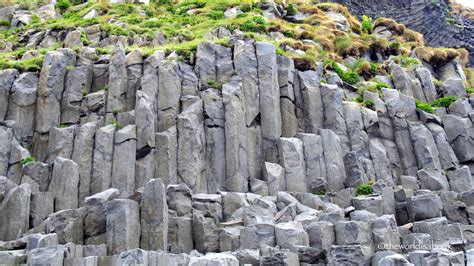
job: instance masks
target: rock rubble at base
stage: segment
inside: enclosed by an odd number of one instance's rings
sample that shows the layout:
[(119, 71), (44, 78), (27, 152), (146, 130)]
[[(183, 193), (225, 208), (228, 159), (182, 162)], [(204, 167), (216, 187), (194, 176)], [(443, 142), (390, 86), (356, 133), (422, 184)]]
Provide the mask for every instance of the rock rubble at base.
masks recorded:
[[(352, 263), (358, 265), (474, 264), (474, 238), (471, 233), (474, 225), (474, 145), (472, 96), (469, 100), (452, 79), (445, 79), (442, 93), (461, 97), (437, 116), (415, 109), (415, 99), (426, 100), (435, 98), (429, 68), (417, 67), (413, 75), (394, 63), (392, 67), (394, 89), (384, 88), (380, 94), (365, 92), (364, 97), (374, 99), (375, 111), (353, 102), (350, 89), (330, 81), (320, 63), (315, 71), (298, 71), (291, 59), (277, 55), (272, 44), (239, 40), (233, 49), (217, 44), (200, 43), (194, 66), (168, 58), (160, 51), (144, 59), (137, 49), (127, 54), (123, 48), (116, 48), (106, 64), (78, 60), (82, 55), (68, 49), (47, 53), (41, 73), (19, 73), (14, 70), (0, 70), (1, 105), (0, 120), (0, 262), (5, 264), (124, 265), (291, 265)], [(87, 94), (78, 93), (78, 83), (88, 90)], [(97, 84), (108, 84), (108, 89), (99, 92)], [(424, 89), (418, 92), (414, 76)], [(210, 81), (221, 83), (221, 87), (210, 86)]]

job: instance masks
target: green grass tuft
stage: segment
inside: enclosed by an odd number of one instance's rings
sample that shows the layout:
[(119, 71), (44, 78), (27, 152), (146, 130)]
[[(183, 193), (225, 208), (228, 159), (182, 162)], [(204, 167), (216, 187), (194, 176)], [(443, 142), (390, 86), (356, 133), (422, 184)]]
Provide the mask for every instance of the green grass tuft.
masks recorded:
[(360, 78), (358, 74), (354, 71), (353, 70), (345, 71), (334, 61), (330, 60), (326, 60), (324, 64), (328, 67), (329, 67), (345, 82), (352, 85), (355, 84), (360, 81)]
[(27, 156), (27, 157), (22, 160), (21, 159), (21, 164), (24, 165), (28, 164), (29, 163), (35, 162), (37, 161), (35, 157), (31, 156)]
[(457, 98), (454, 96), (447, 96), (436, 99), (431, 105), (434, 107), (443, 107), (447, 108), (448, 107), (453, 103), (455, 102)]
[(356, 187), (358, 197), (360, 195), (369, 195), (373, 194), (373, 190), (371, 186), (372, 185), (366, 184), (362, 185), (360, 185)]
[(433, 113), (435, 112), (435, 108), (434, 108), (428, 103), (426, 103), (420, 100), (415, 100), (417, 108), (424, 111), (428, 113)]

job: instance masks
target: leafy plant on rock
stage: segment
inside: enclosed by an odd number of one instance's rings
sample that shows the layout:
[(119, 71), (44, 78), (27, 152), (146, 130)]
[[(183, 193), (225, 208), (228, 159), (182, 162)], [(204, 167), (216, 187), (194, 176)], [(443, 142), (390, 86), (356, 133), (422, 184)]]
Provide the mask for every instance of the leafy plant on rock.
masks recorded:
[(369, 195), (373, 194), (373, 190), (371, 186), (372, 185), (366, 184), (362, 185), (360, 185), (356, 187), (357, 193), (357, 195)]

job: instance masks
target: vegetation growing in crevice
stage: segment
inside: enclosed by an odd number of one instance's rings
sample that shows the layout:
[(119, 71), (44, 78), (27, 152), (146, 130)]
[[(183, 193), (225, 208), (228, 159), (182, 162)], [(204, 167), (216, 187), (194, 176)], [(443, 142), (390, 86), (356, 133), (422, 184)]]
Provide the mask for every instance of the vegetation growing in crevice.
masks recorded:
[(454, 96), (445, 96), (437, 99), (431, 104), (434, 107), (443, 107), (447, 108), (448, 107), (458, 99)]
[(24, 165), (28, 164), (29, 163), (35, 162), (37, 161), (35, 157), (31, 156), (27, 156), (27, 157), (22, 160), (21, 159), (21, 164)]
[(428, 113), (433, 113), (435, 112), (435, 108), (428, 103), (423, 102), (423, 101), (417, 99), (416, 101), (415, 99), (416, 107), (419, 109), (424, 111)]
[(344, 71), (335, 61), (331, 60), (326, 60), (324, 63), (325, 67), (330, 69), (331, 70), (332, 70), (345, 82), (352, 85), (357, 83), (360, 79), (359, 75), (354, 71), (352, 70)]

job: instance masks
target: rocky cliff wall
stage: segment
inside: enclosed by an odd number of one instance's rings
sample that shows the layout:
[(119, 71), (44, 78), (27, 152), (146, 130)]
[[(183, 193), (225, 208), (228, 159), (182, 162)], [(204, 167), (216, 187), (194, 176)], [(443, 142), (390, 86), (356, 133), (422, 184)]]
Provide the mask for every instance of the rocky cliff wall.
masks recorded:
[[(380, 94), (367, 90), (362, 95), (365, 105), (354, 102), (356, 91), (319, 63), (316, 70), (297, 71), (293, 60), (276, 54), (274, 46), (267, 43), (237, 40), (232, 48), (214, 43), (200, 43), (193, 63), (180, 61), (176, 55), (159, 51), (144, 59), (138, 50), (127, 53), (119, 46), (110, 54), (91, 62), (93, 50), (87, 48), (78, 53), (66, 48), (47, 53), (40, 74), (9, 69), (0, 72), (0, 197), (0, 245), (0, 262), (5, 264), (98, 265), (148, 264), (153, 265), (236, 265), (245, 263), (265, 265), (298, 265), (302, 263), (340, 265), (344, 263), (384, 265), (392, 263), (474, 263), (472, 223), (474, 200), (473, 179), (474, 165), (473, 96), (467, 95), (458, 61), (452, 61), (436, 72), (420, 66), (407, 70), (392, 62), (390, 76), (376, 76), (392, 88), (383, 88)], [(442, 96), (455, 96), (457, 101), (430, 114), (416, 108), (415, 99), (430, 101)], [(442, 87), (434, 87), (433, 74), (442, 79)]]
[(399, 0), (395, 1), (387, 0), (361, 0), (335, 0), (334, 2), (340, 3), (346, 5), (352, 13), (359, 16), (366, 15), (376, 18), (381, 16), (392, 18), (419, 32), (423, 33), (426, 43), (435, 47), (451, 47), (458, 48), (463, 47), (469, 50), (470, 56), (470, 65), (474, 65), (474, 24), (473, 20), (459, 14), (450, 14), (451, 8), (448, 0)]

